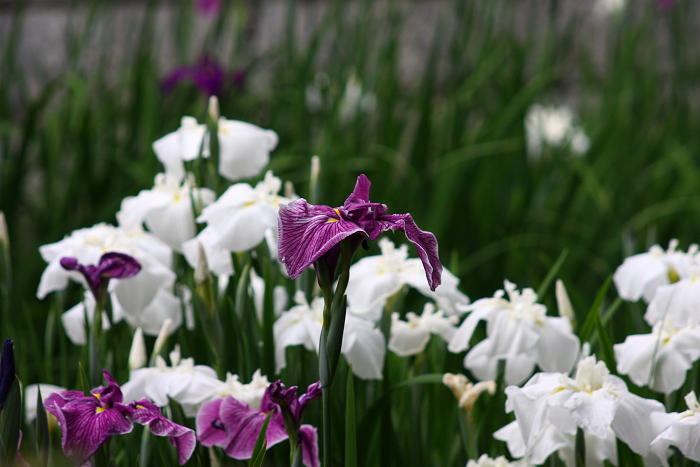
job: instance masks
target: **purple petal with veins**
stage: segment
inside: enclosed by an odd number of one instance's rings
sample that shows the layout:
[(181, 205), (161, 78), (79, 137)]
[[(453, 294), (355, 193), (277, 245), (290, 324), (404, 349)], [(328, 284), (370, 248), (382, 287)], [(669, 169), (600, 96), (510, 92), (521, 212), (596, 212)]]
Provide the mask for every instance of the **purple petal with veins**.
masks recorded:
[(261, 405), (261, 411), (253, 410), (245, 403), (239, 401), (228, 395), (220, 406), (220, 417), (225, 427), (226, 435), (224, 450), (228, 456), (237, 459), (250, 459), (258, 436), (267, 416), (265, 409), (274, 407), (274, 412), (270, 419), (266, 435), (267, 447), (268, 448), (288, 438), (281, 413), (277, 407), (270, 402), (265, 403), (265, 396)]
[(193, 430), (175, 423), (163, 416), (158, 406), (154, 404), (145, 397), (128, 405), (134, 410), (127, 415), (132, 421), (143, 425), (147, 425), (152, 433), (158, 436), (167, 436), (176, 448), (178, 455), (178, 464), (183, 465), (189, 460), (196, 446), (196, 438)]
[(344, 239), (358, 232), (365, 235), (364, 230), (357, 224), (342, 217), (338, 210), (325, 206), (315, 206), (309, 204), (302, 198), (285, 205), (280, 205), (278, 222), (279, 230), (279, 259), (286, 267), (290, 277), (294, 280), (307, 268)]
[(306, 200), (299, 199), (286, 205), (280, 205), (279, 218), (279, 260), (286, 266), (289, 276), (293, 279), (297, 278), (305, 269), (325, 255), (330, 255), (327, 262), (331, 271), (334, 266), (333, 259), (337, 260), (338, 244), (343, 240), (354, 234), (376, 240), (382, 232), (400, 230), (405, 232), (407, 239), (415, 245), (424, 267), (428, 283), (432, 291), (441, 283), (442, 266), (439, 259), (437, 241), (433, 234), (419, 229), (409, 214), (397, 214), (389, 215), (386, 205), (379, 203), (371, 203), (369, 199), (370, 182), (364, 174), (359, 176), (354, 190), (341, 207), (316, 206), (308, 204)]

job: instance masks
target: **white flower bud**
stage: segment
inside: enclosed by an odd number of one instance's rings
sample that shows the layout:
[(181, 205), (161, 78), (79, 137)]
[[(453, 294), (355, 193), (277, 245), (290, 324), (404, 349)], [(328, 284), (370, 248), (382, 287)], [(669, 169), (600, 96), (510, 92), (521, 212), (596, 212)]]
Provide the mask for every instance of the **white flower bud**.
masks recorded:
[(207, 281), (209, 274), (209, 269), (206, 254), (203, 245), (198, 240), (197, 244), (198, 248), (198, 254), (197, 261), (194, 273), (194, 279), (196, 284), (200, 285)]
[(572, 305), (565, 287), (563, 282), (561, 279), (557, 279), (555, 287), (555, 292), (558, 310), (560, 316), (569, 318), (569, 320), (573, 322), (575, 320), (575, 316)]
[(172, 320), (168, 318), (164, 321), (155, 343), (152, 355), (151, 360), (155, 360), (155, 356), (159, 355), (170, 334), (171, 329), (172, 325)]
[(144, 367), (147, 363), (146, 347), (142, 329), (141, 327), (137, 327), (133, 338), (128, 361), (128, 367), (130, 371)]
[(208, 108), (208, 113), (213, 122), (217, 122), (220, 117), (220, 111), (219, 102), (217, 96), (213, 95), (209, 97)]

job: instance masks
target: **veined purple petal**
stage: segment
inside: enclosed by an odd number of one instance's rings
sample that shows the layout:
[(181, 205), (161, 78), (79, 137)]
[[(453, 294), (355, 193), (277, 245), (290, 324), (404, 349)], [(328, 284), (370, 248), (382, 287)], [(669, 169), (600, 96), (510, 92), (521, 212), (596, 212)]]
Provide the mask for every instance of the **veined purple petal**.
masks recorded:
[(302, 198), (285, 205), (280, 205), (278, 222), (280, 243), (278, 256), (281, 263), (285, 264), (287, 271), (292, 279), (296, 279), (302, 272), (338, 243), (354, 233), (366, 234), (362, 228), (353, 222), (343, 219), (338, 210), (325, 206), (316, 206), (308, 204), (306, 200)]
[(147, 425), (152, 433), (158, 436), (167, 436), (173, 445), (177, 448), (178, 456), (178, 464), (183, 465), (189, 460), (196, 446), (196, 438), (193, 430), (175, 423), (163, 416), (159, 407), (154, 404), (145, 397), (128, 405), (134, 410), (127, 415), (132, 421), (143, 425)]
[(318, 441), (317, 428), (310, 425), (302, 425), (299, 430), (298, 434), (302, 450), (303, 463), (308, 467), (320, 467), (320, 462), (318, 448)]
[(358, 178), (354, 189), (350, 196), (345, 200), (344, 207), (349, 210), (351, 206), (356, 203), (370, 203), (369, 194), (371, 183), (367, 177), (362, 173)]
[(128, 279), (136, 275), (141, 269), (141, 264), (134, 258), (126, 254), (114, 252), (110, 252), (104, 254), (100, 259), (96, 272), (102, 278)]
[(15, 366), (13, 341), (9, 339), (5, 339), (2, 356), (0, 360), (0, 410), (2, 410), (6, 399), (9, 393), (12, 383), (15, 378)]
[[(237, 459), (247, 459), (251, 458), (257, 438), (266, 419), (267, 413), (251, 409), (247, 404), (239, 401), (228, 395), (220, 406), (220, 416), (226, 431), (226, 438), (224, 450), (228, 456)], [(266, 438), (268, 448), (288, 438), (281, 413), (276, 409), (269, 422)]]
[(414, 244), (417, 250), (424, 267), (429, 286), (434, 291), (436, 287), (441, 284), (441, 277), (443, 268), (439, 260), (437, 240), (432, 232), (426, 232), (419, 229), (413, 220), (410, 214), (396, 214), (394, 215), (384, 215), (377, 219), (379, 221), (383, 231), (389, 230), (396, 231), (397, 229), (403, 231), (406, 235), (407, 239)]
[(115, 404), (123, 402), (123, 396), (119, 385), (111, 376), (106, 369), (103, 369), (103, 375), (109, 386), (101, 386), (91, 391), (91, 394), (95, 396), (99, 399), (101, 406), (105, 408), (111, 408)]
[(61, 391), (52, 394), (47, 397), (44, 401), (44, 407), (53, 415), (57, 417), (58, 409), (63, 407), (68, 403), (78, 398), (85, 397), (83, 392), (79, 391)]
[(217, 446), (223, 447), (226, 439), (226, 435), (223, 423), (220, 417), (220, 409), (223, 399), (219, 398), (203, 404), (197, 414), (196, 419), (197, 440), (206, 447)]
[(133, 429), (133, 423), (117, 408), (104, 409), (96, 396), (83, 396), (72, 400), (61, 407), (57, 403), (53, 405), (62, 433), (62, 445), (64, 453), (77, 464), (81, 465), (89, 459), (112, 435), (128, 433)]

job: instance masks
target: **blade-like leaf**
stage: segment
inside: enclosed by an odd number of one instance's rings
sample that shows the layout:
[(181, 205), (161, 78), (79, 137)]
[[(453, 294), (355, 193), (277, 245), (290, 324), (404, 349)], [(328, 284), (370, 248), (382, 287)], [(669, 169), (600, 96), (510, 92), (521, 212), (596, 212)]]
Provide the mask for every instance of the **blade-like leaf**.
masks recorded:
[(342, 344), (346, 315), (347, 306), (346, 305), (347, 298), (345, 294), (339, 302), (339, 306), (333, 310), (332, 315), (333, 316), (329, 331), (327, 344), (328, 352), (330, 375), (330, 379), (332, 382), (336, 370), (342, 348)]
[(271, 411), (267, 416), (265, 421), (261, 429), (256, 441), (251, 459), (254, 459), (251, 463), (251, 467), (259, 467), (262, 463), (266, 449), (267, 445), (266, 436), (270, 419), (274, 411)]
[(611, 373), (617, 374), (617, 368), (612, 345), (601, 319), (599, 312), (594, 312), (595, 325), (598, 338), (603, 359)]
[(354, 382), (354, 377), (352, 371), (352, 366), (350, 365), (348, 372), (346, 395), (346, 408), (345, 453), (345, 467), (357, 467), (357, 455), (355, 407)]
[(595, 326), (595, 318), (594, 314), (598, 314), (603, 301), (612, 281), (612, 275), (610, 275), (599, 290), (595, 300), (588, 313), (584, 322), (581, 327), (579, 334), (580, 342), (587, 342)]
[(48, 423), (46, 412), (44, 408), (40, 387), (38, 385), (37, 392), (37, 414), (35, 427), (36, 431), (36, 442), (37, 458), (41, 467), (45, 467), (48, 462), (48, 458), (50, 443)]
[(85, 396), (91, 396), (91, 389), (88, 377), (83, 366), (81, 362), (79, 362), (79, 385), (83, 391)]
[(541, 300), (544, 294), (560, 269), (567, 257), (569, 252), (569, 251), (566, 247), (560, 255), (537, 290), (537, 297)]
[(2, 465), (14, 465), (20, 436), (22, 400), (19, 381), (15, 376), (4, 404), (0, 419), (0, 436), (4, 449), (5, 456), (4, 460), (7, 464)]

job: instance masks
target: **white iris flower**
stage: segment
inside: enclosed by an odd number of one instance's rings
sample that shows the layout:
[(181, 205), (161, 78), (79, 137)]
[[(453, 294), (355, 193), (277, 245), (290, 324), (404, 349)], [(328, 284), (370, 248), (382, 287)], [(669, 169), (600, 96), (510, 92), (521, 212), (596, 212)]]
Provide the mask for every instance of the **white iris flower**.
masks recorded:
[[(284, 312), (274, 324), (274, 332), (276, 352), (277, 372), (286, 366), (285, 348), (296, 345), (303, 345), (308, 350), (318, 353), (321, 332), (323, 325), (323, 309), (324, 303), (322, 298), (316, 297), (309, 305), (302, 291), (297, 291), (293, 299), (297, 305)], [(346, 318), (341, 352), (352, 366), (354, 374), (363, 379), (382, 379), (382, 372), (386, 350), (384, 335), (375, 326), (373, 322), (360, 318), (348, 312)]]
[(443, 311), (435, 311), (435, 306), (431, 303), (426, 303), (421, 317), (410, 311), (406, 314), (407, 321), (400, 320), (400, 314), (395, 312), (391, 315), (392, 321), (388, 348), (398, 355), (404, 357), (418, 354), (424, 350), (430, 339), (431, 333), (440, 336), (445, 342), (449, 342), (456, 330), (455, 324), (459, 323), (457, 316), (444, 317)]
[[(580, 344), (578, 338), (573, 334), (571, 322), (568, 317), (552, 317), (546, 315), (546, 306), (536, 303), (537, 296), (533, 289), (527, 288), (519, 292), (516, 285), (506, 280), (504, 290), (498, 290), (492, 298), (481, 299), (463, 308), (470, 313), (460, 326), (449, 343), (448, 349), (455, 353), (468, 349), (471, 338), (480, 320), (487, 321), (487, 337), (466, 354), (464, 364), (479, 380), (496, 379), (498, 360), (505, 360), (505, 381), (509, 384), (521, 384), (531, 375), (536, 364), (545, 371), (569, 372), (573, 366), (579, 353)], [(504, 298), (507, 291), (508, 299)]]

